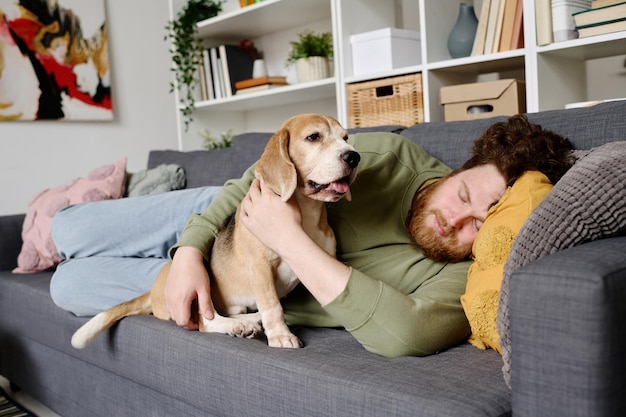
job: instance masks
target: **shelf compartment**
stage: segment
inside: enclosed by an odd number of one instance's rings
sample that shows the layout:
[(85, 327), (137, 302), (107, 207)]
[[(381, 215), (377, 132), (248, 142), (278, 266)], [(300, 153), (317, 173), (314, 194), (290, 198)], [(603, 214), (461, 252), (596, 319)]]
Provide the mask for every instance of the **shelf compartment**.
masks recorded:
[(626, 32), (622, 31), (608, 34), (590, 37), (575, 39), (567, 41), (554, 43), (541, 47), (539, 47), (537, 51), (539, 55), (552, 55), (568, 59), (585, 60), (589, 60), (608, 57), (622, 54), (626, 54)]
[(422, 77), (421, 73), (407, 75), (351, 84), (347, 85), (347, 91), (349, 114), (349, 127), (353, 128), (360, 127), (370, 127), (384, 125), (396, 125), (409, 126), (424, 122), (424, 117), (422, 83)]
[(493, 72), (498, 72), (509, 71), (517, 69), (523, 69), (525, 64), (525, 49), (518, 49), (516, 50), (487, 55), (483, 55), (436, 62), (427, 64), (426, 68), (432, 71), (444, 71), (469, 73), (478, 74), (483, 74)]
[(274, 106), (280, 106), (293, 103), (297, 103), (335, 97), (336, 91), (336, 81), (333, 77), (305, 83), (300, 83), (272, 89), (267, 91), (260, 91), (239, 96), (235, 95), (227, 98), (198, 102), (196, 104), (196, 109), (215, 109), (221, 111), (242, 111), (262, 109)]
[[(253, 38), (266, 34), (280, 31), (296, 27), (306, 26), (308, 23), (331, 18), (331, 11), (330, 0), (279, 0), (267, 0), (252, 5), (202, 21), (198, 23), (198, 35), (202, 38), (233, 38), (240, 39), (244, 37)], [(319, 7), (324, 1), (328, 7)]]

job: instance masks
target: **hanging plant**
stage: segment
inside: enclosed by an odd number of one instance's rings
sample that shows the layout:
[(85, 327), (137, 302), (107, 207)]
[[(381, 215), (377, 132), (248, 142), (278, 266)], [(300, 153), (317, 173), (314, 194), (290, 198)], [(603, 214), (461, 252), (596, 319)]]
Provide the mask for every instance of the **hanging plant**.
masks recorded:
[(172, 69), (175, 75), (175, 82), (170, 83), (170, 92), (179, 91), (180, 103), (180, 111), (184, 117), (185, 132), (192, 120), (192, 114), (195, 108), (194, 92), (199, 83), (197, 71), (202, 60), (202, 53), (203, 45), (197, 34), (197, 22), (216, 16), (222, 9), (222, 5), (226, 0), (188, 0), (175, 19), (168, 22), (165, 28), (168, 32), (164, 40), (171, 40), (170, 52), (174, 65)]

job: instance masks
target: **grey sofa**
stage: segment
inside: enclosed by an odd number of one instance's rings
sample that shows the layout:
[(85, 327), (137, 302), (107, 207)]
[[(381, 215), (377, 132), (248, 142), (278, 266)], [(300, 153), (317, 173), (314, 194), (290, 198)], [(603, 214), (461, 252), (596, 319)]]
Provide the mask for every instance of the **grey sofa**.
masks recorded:
[[(50, 272), (25, 275), (12, 274), (20, 247), (23, 215), (0, 217), (0, 373), (64, 417), (109, 416), (567, 416), (611, 416), (626, 411), (626, 302), (626, 237), (612, 237), (584, 244), (549, 255), (516, 271), (511, 278), (511, 324), (513, 388), (509, 389), (503, 380), (501, 355), (491, 350), (482, 351), (466, 343), (429, 357), (384, 358), (367, 352), (344, 329), (294, 328), (306, 347), (298, 350), (271, 349), (261, 341), (190, 332), (151, 317), (133, 317), (125, 319), (83, 351), (70, 346), (70, 336), (85, 321), (53, 305), (49, 293)], [(237, 176), (259, 156), (270, 133), (238, 135), (231, 148), (211, 151), (181, 152), (157, 149), (149, 154), (149, 168), (166, 162), (184, 166), (188, 187), (222, 184), (228, 178)], [(529, 115), (530, 120), (570, 138), (577, 149), (588, 149), (612, 141), (626, 141), (626, 102), (612, 102), (589, 108), (543, 112)], [(466, 159), (472, 140), (498, 118), (466, 122), (430, 123), (407, 127), (380, 127), (402, 134), (454, 168)], [(571, 301), (572, 287), (578, 290)]]

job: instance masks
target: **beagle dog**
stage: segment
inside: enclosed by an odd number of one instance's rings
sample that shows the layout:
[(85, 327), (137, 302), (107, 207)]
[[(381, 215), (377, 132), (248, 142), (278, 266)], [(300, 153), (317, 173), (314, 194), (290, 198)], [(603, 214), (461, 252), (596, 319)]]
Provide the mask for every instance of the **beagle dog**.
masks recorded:
[[(325, 251), (335, 257), (336, 243), (334, 234), (327, 222), (325, 202), (335, 202), (344, 197), (350, 200), (350, 186), (355, 178), (360, 156), (347, 141), (349, 133), (333, 118), (327, 115), (303, 114), (288, 119), (270, 139), (255, 168), (255, 176), (264, 183), (284, 201), (295, 198), (302, 212), (303, 230)], [(289, 329), (285, 322), (280, 299), (289, 293), (299, 282), (290, 268), (278, 255), (265, 246), (241, 224), (239, 208), (217, 235), (210, 259), (211, 294), (216, 315), (210, 321), (196, 311), (200, 331), (220, 333), (250, 338), (264, 332), (271, 347), (298, 348), (303, 344)], [(125, 316), (152, 314), (163, 321), (171, 319), (165, 303), (164, 286), (171, 265), (169, 261), (159, 273), (151, 291), (96, 315), (75, 332), (71, 341), (75, 348), (83, 348)]]

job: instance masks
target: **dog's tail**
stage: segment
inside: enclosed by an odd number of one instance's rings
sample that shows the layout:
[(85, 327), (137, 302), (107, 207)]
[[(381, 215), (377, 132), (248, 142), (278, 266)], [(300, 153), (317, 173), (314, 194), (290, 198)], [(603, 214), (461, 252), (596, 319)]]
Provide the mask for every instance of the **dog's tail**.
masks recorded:
[(146, 315), (152, 313), (151, 293), (148, 292), (131, 300), (120, 304), (96, 315), (76, 331), (72, 337), (71, 342), (72, 346), (78, 349), (82, 349), (91, 343), (94, 339), (114, 325), (116, 322), (125, 317), (133, 315)]

